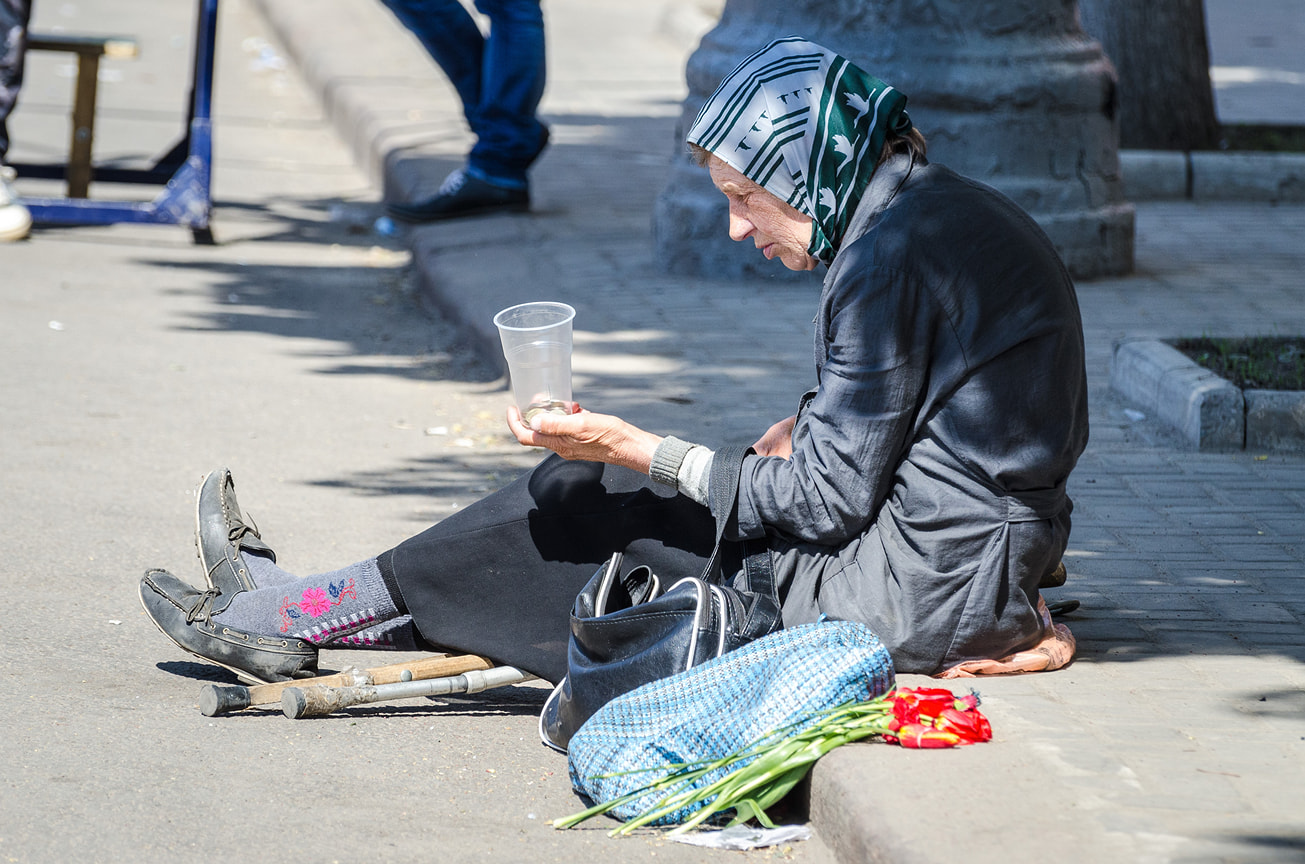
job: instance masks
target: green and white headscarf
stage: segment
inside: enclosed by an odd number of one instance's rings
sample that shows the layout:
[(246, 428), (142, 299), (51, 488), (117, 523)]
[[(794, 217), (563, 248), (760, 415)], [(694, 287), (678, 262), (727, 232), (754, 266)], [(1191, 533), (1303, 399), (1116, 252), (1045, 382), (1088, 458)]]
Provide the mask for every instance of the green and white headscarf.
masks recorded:
[(704, 148), (783, 201), (814, 220), (813, 237), (807, 253), (827, 263), (831, 262), (875, 168), (889, 131), (903, 134), (911, 128), (903, 94), (867, 73), (843, 57), (797, 36), (776, 40), (746, 59), (709, 97), (687, 135), (687, 140)]

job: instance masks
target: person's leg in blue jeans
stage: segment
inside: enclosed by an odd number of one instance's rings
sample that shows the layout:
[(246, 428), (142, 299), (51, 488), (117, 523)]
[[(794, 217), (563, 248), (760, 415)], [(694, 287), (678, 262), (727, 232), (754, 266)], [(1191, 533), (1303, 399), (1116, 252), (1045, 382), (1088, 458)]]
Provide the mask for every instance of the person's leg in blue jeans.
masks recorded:
[(24, 206), (16, 202), (16, 196), (9, 185), (14, 173), (3, 165), (9, 146), (7, 121), (17, 99), (22, 80), (27, 26), (30, 15), (30, 0), (0, 0), (0, 242), (22, 239), (28, 233), (31, 223), (30, 214)]
[(463, 103), (464, 114), (477, 141), (468, 157), (465, 171), (454, 172), (434, 198), (414, 205), (390, 205), (395, 214), (418, 222), (493, 210), (524, 210), (529, 206), (527, 172), (549, 139), (547, 128), (536, 115), (545, 80), (545, 36), (540, 0), (477, 0), (476, 8), (490, 19), (489, 35), (484, 37), (474, 19), (457, 0), (383, 0), (386, 6), (410, 29), (445, 72)]
[(491, 20), (490, 34), (484, 45), (480, 101), (470, 122), (478, 140), (469, 157), (469, 171), (483, 174), (485, 179), (504, 184), (526, 185), (526, 171), (544, 148), (549, 133), (536, 114), (545, 84), (545, 34), (539, 0), (477, 0), (476, 7)]

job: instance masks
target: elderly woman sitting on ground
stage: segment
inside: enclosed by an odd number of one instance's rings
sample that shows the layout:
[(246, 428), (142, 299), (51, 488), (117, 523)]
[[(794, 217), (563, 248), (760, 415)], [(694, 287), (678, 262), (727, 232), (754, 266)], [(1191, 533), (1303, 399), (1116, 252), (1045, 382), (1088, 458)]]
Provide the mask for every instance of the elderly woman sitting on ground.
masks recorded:
[[(784, 627), (813, 621), (822, 615), (862, 622), (878, 634), (901, 672), (954, 675), (1055, 639), (1038, 590), (1057, 570), (1071, 527), (1066, 481), (1088, 439), (1082, 329), (1073, 285), (1051, 244), (1031, 219), (1005, 196), (927, 160), (924, 140), (907, 117), (904, 95), (821, 46), (792, 37), (771, 43), (743, 63), (705, 104), (687, 139), (729, 204), (729, 235), (794, 270), (828, 267), (815, 310), (816, 387), (799, 399), (796, 414), (769, 427), (743, 462), (727, 540), (765, 542), (778, 586)], [(520, 442), (556, 453), (503, 489), (374, 558), (328, 573), (299, 578), (278, 567), (276, 554), (242, 518), (229, 472), (210, 474), (198, 496), (198, 541), (208, 587), (202, 591), (162, 571), (149, 571), (141, 584), (142, 603), (160, 629), (181, 648), (261, 681), (310, 675), (321, 647), (435, 648), (480, 654), (557, 682), (565, 674), (569, 614), (576, 594), (615, 550), (665, 576), (698, 575), (715, 545), (715, 521), (707, 486), (715, 453), (706, 446), (658, 436), (617, 418), (577, 408), (569, 415), (540, 414), (528, 423), (512, 408), (507, 422)]]

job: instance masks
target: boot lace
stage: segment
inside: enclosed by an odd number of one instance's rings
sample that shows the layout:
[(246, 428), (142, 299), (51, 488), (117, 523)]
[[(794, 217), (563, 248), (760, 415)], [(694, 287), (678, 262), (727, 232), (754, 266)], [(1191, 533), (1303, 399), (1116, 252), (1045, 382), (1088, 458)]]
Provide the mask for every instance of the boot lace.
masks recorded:
[(221, 593), (219, 589), (211, 588), (200, 593), (191, 607), (186, 610), (186, 623), (190, 624), (197, 620), (211, 620), (212, 615), (211, 610), (212, 603)]
[(235, 543), (241, 539), (247, 534), (251, 534), (256, 538), (261, 539), (261, 535), (258, 530), (256, 524), (250, 515), (246, 512), (245, 519), (248, 519), (248, 524), (238, 519), (230, 527), (228, 536), (229, 542)]

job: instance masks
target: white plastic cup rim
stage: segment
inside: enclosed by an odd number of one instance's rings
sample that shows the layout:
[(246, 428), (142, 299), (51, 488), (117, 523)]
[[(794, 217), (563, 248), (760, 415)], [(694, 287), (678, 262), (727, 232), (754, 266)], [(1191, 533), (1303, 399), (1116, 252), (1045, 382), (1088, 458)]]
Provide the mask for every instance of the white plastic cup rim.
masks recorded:
[[(494, 324), (501, 330), (524, 332), (553, 328), (566, 324), (575, 318), (575, 309), (568, 304), (551, 301), (534, 301), (511, 306), (497, 313), (493, 319)], [(520, 314), (528, 309), (542, 313), (552, 312), (554, 316), (546, 319), (546, 323), (536, 324), (528, 326), (519, 326), (507, 323), (516, 314)]]

